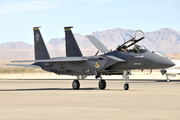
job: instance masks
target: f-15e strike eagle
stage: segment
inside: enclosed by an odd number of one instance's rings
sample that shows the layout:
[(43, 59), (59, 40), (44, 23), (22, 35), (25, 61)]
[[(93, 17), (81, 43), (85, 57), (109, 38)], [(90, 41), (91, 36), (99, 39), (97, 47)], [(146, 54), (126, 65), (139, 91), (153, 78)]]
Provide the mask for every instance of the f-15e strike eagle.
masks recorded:
[[(143, 46), (139, 46), (135, 44), (145, 38), (145, 37), (143, 32), (139, 30), (126, 36), (124, 40), (123, 39), (121, 43), (114, 51), (109, 51), (98, 39), (91, 35), (87, 36), (87, 37), (94, 45), (99, 51), (97, 52), (95, 56), (90, 56), (86, 57), (82, 55), (82, 54), (71, 30), (72, 27), (64, 27), (65, 31), (66, 56), (67, 57), (62, 57), (50, 58), (50, 57), (38, 27), (33, 27), (34, 35), (34, 40), (35, 60), (12, 61), (10, 61), (14, 63), (27, 62), (35, 62), (29, 65), (25, 64), (9, 64), (7, 65), (14, 66), (37, 67), (39, 67), (46, 71), (55, 73), (61, 75), (76, 75), (77, 79), (72, 82), (72, 88), (76, 90), (80, 88), (80, 84), (79, 80), (84, 79), (89, 75), (94, 75), (96, 79), (100, 78), (99, 85), (98, 83), (100, 89), (106, 89), (106, 81), (102, 79), (102, 75), (123, 75), (123, 80), (126, 80), (126, 83), (124, 85), (124, 89), (127, 90), (129, 89), (129, 83), (128, 83), (130, 71), (133, 69), (162, 69), (174, 66), (174, 63), (169, 60), (151, 52)], [(104, 54), (97, 55), (100, 50)], [(132, 46), (136, 46), (136, 49)]]

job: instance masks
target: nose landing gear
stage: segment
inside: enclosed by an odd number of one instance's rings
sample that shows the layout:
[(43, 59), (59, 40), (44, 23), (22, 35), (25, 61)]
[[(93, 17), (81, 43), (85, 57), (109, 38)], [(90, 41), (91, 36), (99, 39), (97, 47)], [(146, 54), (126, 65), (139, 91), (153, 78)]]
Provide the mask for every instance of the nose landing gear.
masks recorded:
[(126, 83), (124, 85), (124, 90), (128, 90), (129, 89), (129, 85), (128, 80), (129, 80), (130, 70), (125, 70), (123, 73), (123, 80), (126, 80)]
[(130, 84), (126, 83), (124, 85), (124, 90), (128, 90), (129, 89), (129, 85)]

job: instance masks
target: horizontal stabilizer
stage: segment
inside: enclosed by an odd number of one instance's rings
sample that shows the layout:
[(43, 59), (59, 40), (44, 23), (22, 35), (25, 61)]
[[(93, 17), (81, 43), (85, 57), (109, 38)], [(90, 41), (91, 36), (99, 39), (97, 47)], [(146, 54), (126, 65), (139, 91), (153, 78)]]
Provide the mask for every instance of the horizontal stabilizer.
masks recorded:
[(56, 58), (49, 59), (37, 60), (30, 60), (16, 61), (10, 61), (14, 63), (27, 62), (70, 62), (83, 61), (87, 61), (87, 59), (83, 57), (60, 57)]
[(34, 65), (22, 64), (5, 64), (8, 66), (17, 66), (28, 67), (41, 68), (40, 66)]
[(104, 53), (108, 52), (108, 49), (95, 37), (91, 35), (88, 35), (87, 37), (98, 50)]

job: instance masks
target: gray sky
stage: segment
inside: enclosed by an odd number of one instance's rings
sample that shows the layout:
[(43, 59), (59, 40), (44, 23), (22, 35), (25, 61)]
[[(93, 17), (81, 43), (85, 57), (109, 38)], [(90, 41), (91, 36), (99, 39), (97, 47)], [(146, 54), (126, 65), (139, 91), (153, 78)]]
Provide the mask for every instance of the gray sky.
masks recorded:
[(33, 27), (39, 26), (43, 27), (40, 29), (46, 43), (50, 41), (50, 39), (55, 38), (64, 38), (64, 26), (74, 26), (73, 31), (74, 33), (78, 33), (83, 35), (90, 34), (95, 31), (102, 31), (117, 28), (138, 30), (139, 29), (145, 32), (155, 31), (164, 28), (170, 28), (175, 30), (180, 31), (180, 0), (33, 0), (0, 0), (0, 44), (5, 42), (9, 42), (22, 41), (33, 45)]

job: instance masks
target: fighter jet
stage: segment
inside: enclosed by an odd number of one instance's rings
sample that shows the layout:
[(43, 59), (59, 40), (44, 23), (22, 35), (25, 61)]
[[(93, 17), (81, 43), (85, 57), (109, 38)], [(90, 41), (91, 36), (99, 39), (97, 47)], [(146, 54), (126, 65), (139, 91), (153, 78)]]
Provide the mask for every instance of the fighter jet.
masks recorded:
[[(39, 27), (33, 27), (34, 35), (34, 40), (35, 60), (10, 61), (14, 63), (29, 62), (35, 62), (29, 65), (25, 64), (9, 64), (7, 65), (14, 66), (37, 67), (39, 67), (46, 71), (55, 73), (59, 75), (74, 75), (78, 77), (72, 83), (72, 88), (76, 90), (80, 88), (80, 84), (79, 80), (85, 78), (90, 75), (94, 75), (96, 79), (100, 78), (99, 85), (98, 83), (100, 89), (106, 89), (106, 81), (101, 77), (104, 75), (123, 75), (123, 80), (126, 80), (126, 83), (124, 85), (124, 89), (127, 90), (129, 89), (129, 85), (128, 81), (129, 79), (129, 75), (132, 69), (162, 69), (174, 66), (174, 63), (170, 61), (170, 60), (153, 53), (149, 51), (146, 47), (142, 46), (135, 45), (138, 42), (144, 39), (145, 37), (143, 32), (139, 30), (134, 32), (133, 34), (127, 35), (124, 40), (122, 40), (121, 44), (114, 50), (109, 51), (98, 39), (91, 35), (87, 37), (95, 46), (98, 50), (95, 56), (90, 56), (84, 57), (82, 54), (71, 30), (72, 27), (64, 27), (65, 31), (66, 56), (67, 57), (62, 57), (50, 58), (49, 54), (43, 40), (42, 36), (40, 32)], [(98, 55), (100, 50), (103, 54)], [(132, 48), (134, 44), (137, 48)]]

